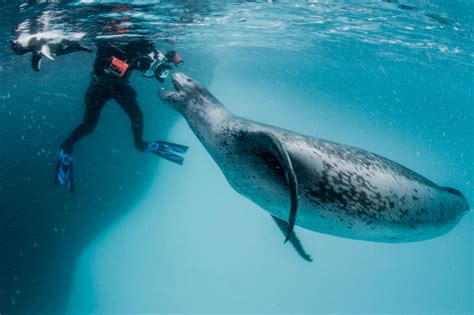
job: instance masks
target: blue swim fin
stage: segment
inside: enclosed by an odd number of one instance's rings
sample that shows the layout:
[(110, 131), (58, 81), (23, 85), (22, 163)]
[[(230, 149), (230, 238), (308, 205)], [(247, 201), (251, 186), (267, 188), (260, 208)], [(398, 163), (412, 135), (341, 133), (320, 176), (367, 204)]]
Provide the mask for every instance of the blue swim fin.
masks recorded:
[(154, 142), (157, 143), (164, 147), (165, 147), (176, 153), (178, 153), (182, 154), (186, 153), (189, 148), (188, 146), (178, 144), (165, 141), (158, 141)]
[(184, 161), (184, 157), (177, 154), (183, 154), (187, 152), (188, 148), (187, 146), (182, 145), (165, 141), (154, 141), (156, 142), (149, 143), (145, 151), (153, 153), (161, 157), (177, 164), (182, 165)]
[(72, 157), (71, 153), (66, 153), (62, 148), (59, 153), (57, 165), (56, 169), (55, 184), (60, 185), (65, 185), (70, 192), (74, 192), (73, 174), (73, 170)]

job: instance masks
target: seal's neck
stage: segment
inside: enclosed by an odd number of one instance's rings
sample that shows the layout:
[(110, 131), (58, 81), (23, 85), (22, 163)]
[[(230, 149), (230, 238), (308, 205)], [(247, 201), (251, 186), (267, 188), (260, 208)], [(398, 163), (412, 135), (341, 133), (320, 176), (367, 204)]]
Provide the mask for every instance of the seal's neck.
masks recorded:
[(191, 98), (187, 102), (187, 106), (181, 109), (180, 111), (187, 121), (190, 127), (199, 139), (204, 144), (208, 143), (209, 137), (214, 137), (216, 134), (216, 130), (218, 130), (222, 124), (222, 122), (233, 114), (225, 108), (218, 100), (211, 95), (212, 97), (199, 95), (201, 96)]

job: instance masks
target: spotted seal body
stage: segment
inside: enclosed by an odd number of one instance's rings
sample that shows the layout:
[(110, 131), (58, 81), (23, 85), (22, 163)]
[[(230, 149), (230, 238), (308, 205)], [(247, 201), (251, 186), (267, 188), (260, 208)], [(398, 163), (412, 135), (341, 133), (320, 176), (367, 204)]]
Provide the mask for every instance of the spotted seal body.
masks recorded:
[[(161, 91), (160, 96), (184, 116), (191, 128), (221, 169), (228, 181), (235, 190), (278, 218), (285, 221), (291, 221), (290, 209), (294, 206), (290, 175), (295, 175), (297, 203), (296, 225), (314, 231), (347, 238), (379, 242), (406, 242), (426, 240), (446, 233), (454, 227), (469, 208), (467, 201), (458, 190), (438, 186), (429, 180), (395, 162), (365, 150), (301, 134), (252, 121), (232, 114), (203, 86), (183, 74), (178, 73), (173, 76), (173, 82), (177, 91)], [(284, 163), (286, 151), (291, 169)]]

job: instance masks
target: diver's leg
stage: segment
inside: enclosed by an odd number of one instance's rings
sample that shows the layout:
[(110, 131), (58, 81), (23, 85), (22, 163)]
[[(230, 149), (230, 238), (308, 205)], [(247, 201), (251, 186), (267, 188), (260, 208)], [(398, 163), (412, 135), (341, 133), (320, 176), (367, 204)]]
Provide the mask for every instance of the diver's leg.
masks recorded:
[(63, 143), (60, 150), (56, 169), (55, 182), (57, 184), (66, 186), (68, 190), (72, 192), (74, 191), (73, 169), (73, 163), (72, 152), (74, 143), (76, 142), (86, 135), (92, 133), (96, 126), (102, 109), (109, 97), (111, 91), (106, 87), (91, 83), (86, 93), (85, 100), (86, 109), (85, 110), (83, 123), (76, 127), (71, 134)]
[(73, 130), (69, 137), (64, 141), (61, 147), (65, 152), (72, 153), (73, 145), (82, 138), (87, 135), (94, 131), (100, 117), (100, 113), (106, 102), (110, 97), (107, 92), (107, 87), (102, 87), (99, 85), (91, 84), (88, 89), (85, 96), (85, 105), (86, 107), (84, 115), (83, 122)]
[(143, 114), (139, 107), (138, 103), (136, 99), (137, 95), (134, 89), (131, 86), (128, 85), (120, 87), (120, 91), (117, 91), (116, 100), (117, 102), (130, 118), (135, 147), (142, 152), (146, 149), (148, 143), (143, 140), (143, 128), (144, 130)]
[(123, 108), (130, 118), (132, 125), (132, 129), (134, 137), (135, 147), (142, 152), (150, 152), (177, 164), (183, 164), (184, 159), (180, 154), (185, 154), (188, 148), (189, 147), (173, 143), (162, 141), (157, 141), (150, 143), (146, 142), (142, 139), (143, 131), (143, 115), (136, 100), (136, 93), (132, 87), (126, 86), (117, 91), (116, 101)]

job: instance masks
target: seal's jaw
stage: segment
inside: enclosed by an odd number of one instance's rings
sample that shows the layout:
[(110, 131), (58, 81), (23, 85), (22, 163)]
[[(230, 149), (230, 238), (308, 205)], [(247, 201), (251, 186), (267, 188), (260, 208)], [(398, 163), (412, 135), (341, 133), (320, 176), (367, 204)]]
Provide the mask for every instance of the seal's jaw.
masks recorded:
[(186, 95), (191, 95), (193, 90), (194, 84), (194, 80), (193, 80), (182, 73), (175, 73), (172, 77), (172, 83), (176, 91), (164, 90), (163, 88), (160, 92), (160, 98), (164, 101), (170, 105), (176, 110), (181, 112), (186, 105), (185, 98)]
[(182, 93), (163, 89), (164, 90), (160, 90), (159, 95), (162, 100), (170, 105), (174, 108), (179, 111), (179, 107), (183, 106), (179, 103), (182, 103), (184, 98)]
[(191, 93), (196, 92), (202, 89), (202, 86), (196, 81), (191, 78), (180, 72), (179, 72), (172, 74), (172, 81), (175, 88), (177, 92), (184, 91), (187, 93)]
[(163, 90), (160, 91), (160, 98), (182, 114), (189, 112), (195, 109), (202, 109), (207, 102), (204, 100), (210, 100), (217, 103), (219, 103), (206, 88), (196, 81), (182, 73), (179, 72), (172, 75), (172, 81), (175, 91)]
[(172, 82), (174, 87), (177, 92), (181, 91), (183, 88), (181, 84), (179, 82), (175, 77), (173, 74), (172, 78)]

